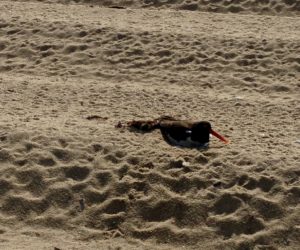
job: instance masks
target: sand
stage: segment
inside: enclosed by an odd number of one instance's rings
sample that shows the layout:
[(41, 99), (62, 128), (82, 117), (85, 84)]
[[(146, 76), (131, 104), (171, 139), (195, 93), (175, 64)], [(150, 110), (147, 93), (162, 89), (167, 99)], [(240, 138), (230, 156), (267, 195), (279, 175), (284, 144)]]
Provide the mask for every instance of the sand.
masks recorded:
[[(58, 1), (0, 1), (0, 249), (161, 249), (299, 249), (300, 241), (300, 102), (300, 30), (299, 1), (178, 1)], [(213, 137), (207, 150), (172, 147), (164, 141), (159, 131), (142, 134), (114, 128), (116, 122), (137, 119), (153, 119), (163, 115), (172, 115), (184, 119), (211, 121), (214, 129), (230, 139), (231, 143), (227, 146)], [(86, 119), (93, 116), (97, 119)]]

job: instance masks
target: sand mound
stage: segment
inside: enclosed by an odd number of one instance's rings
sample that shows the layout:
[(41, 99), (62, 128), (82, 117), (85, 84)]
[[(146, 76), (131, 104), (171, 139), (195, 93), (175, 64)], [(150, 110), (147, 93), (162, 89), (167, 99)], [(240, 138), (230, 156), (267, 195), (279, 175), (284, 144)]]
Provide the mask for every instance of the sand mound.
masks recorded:
[[(158, 92), (154, 86), (138, 85), (123, 82), (122, 87), (117, 83), (96, 82), (92, 80), (68, 79), (62, 84), (55, 78), (47, 78), (47, 82), (33, 77), (20, 76), (11, 82), (10, 77), (2, 77), (3, 84), (14, 86), (15, 92), (3, 93), (1, 97), (2, 102), (17, 98), (19, 92), (28, 97), (18, 111), (26, 116), (9, 112), (9, 106), (2, 111), (6, 120), (2, 121), (0, 152), (1, 221), (7, 223), (22, 223), (53, 229), (71, 231), (75, 228), (83, 233), (79, 241), (89, 242), (90, 236), (100, 240), (113, 238), (139, 240), (171, 245), (175, 248), (184, 245), (190, 249), (194, 246), (246, 248), (296, 245), (299, 234), (298, 226), (299, 172), (295, 167), (299, 161), (298, 150), (290, 143), (296, 131), (296, 126), (286, 134), (282, 133), (290, 117), (297, 117), (300, 113), (290, 108), (293, 101), (284, 101), (277, 98), (275, 102), (265, 101), (247, 99), (238, 101), (239, 105), (235, 105), (229, 97), (199, 96), (201, 104), (195, 99), (189, 103), (195, 108), (190, 113), (194, 118), (206, 106), (208, 120), (219, 120), (214, 123), (220, 131), (235, 141), (225, 149), (218, 140), (213, 140), (208, 151), (189, 150), (171, 147), (162, 139), (159, 131), (145, 135), (116, 130), (113, 125), (119, 120), (132, 117), (152, 116), (152, 97), (164, 99), (156, 108), (161, 112), (175, 113), (184, 115), (186, 107), (181, 105), (180, 100), (190, 98), (184, 87), (161, 88)], [(108, 119), (87, 120), (88, 114), (100, 114)], [(276, 113), (280, 119), (270, 115), (268, 121), (262, 122), (269, 113)], [(38, 94), (47, 87), (48, 98)], [(277, 122), (277, 127), (267, 127), (268, 122)], [(52, 103), (48, 110), (42, 100)], [(231, 120), (225, 117), (227, 112), (235, 119)], [(242, 134), (237, 128), (248, 127)], [(217, 111), (219, 104), (224, 108), (223, 112)], [(24, 88), (24, 82), (30, 82), (30, 86)], [(261, 109), (260, 113), (254, 112), (257, 108)], [(278, 142), (274, 143), (275, 134)], [(217, 112), (219, 118), (213, 117)], [(109, 115), (113, 110), (114, 116)], [(26, 127), (26, 131), (19, 130)]]
[[(114, 249), (298, 249), (300, 236), (299, 205), (300, 198), (299, 171), (299, 76), (300, 72), (299, 17), (255, 16), (156, 10), (130, 10), (71, 5), (1, 1), (0, 6), (0, 96), (0, 249)], [(172, 147), (163, 140), (159, 131), (143, 134), (116, 129), (114, 125), (119, 121), (156, 118), (161, 115), (175, 115), (181, 119), (210, 120), (215, 129), (231, 140), (231, 144), (225, 146), (212, 138), (209, 150), (187, 149)], [(131, 6), (139, 2), (126, 2)]]
[[(299, 202), (299, 189), (292, 175), (297, 173), (281, 159), (272, 158), (276, 162), (271, 165), (265, 160), (256, 160), (234, 151), (229, 151), (224, 156), (221, 149), (205, 152), (192, 151), (188, 157), (176, 159), (170, 154), (166, 153), (159, 158), (158, 151), (135, 153), (139, 147), (129, 143), (112, 147), (105, 144), (105, 140), (94, 139), (92, 143), (87, 143), (87, 138), (57, 137), (27, 133), (14, 133), (12, 134), (2, 134), (0, 157), (1, 163), (1, 221), (22, 221), (26, 223), (67, 230), (76, 227), (82, 227), (86, 230), (98, 230), (99, 239), (106, 239), (109, 232), (114, 237), (131, 237), (144, 240), (154, 238), (158, 243), (181, 244), (188, 246), (201, 243), (209, 245), (208, 241), (215, 239), (214, 246), (225, 245), (242, 248), (246, 246), (280, 244), (284, 245), (297, 239), (297, 213), (294, 206)], [(179, 154), (181, 150), (173, 149), (173, 153)], [(289, 228), (282, 227), (283, 222), (288, 224)], [(287, 236), (291, 231), (296, 234)]]

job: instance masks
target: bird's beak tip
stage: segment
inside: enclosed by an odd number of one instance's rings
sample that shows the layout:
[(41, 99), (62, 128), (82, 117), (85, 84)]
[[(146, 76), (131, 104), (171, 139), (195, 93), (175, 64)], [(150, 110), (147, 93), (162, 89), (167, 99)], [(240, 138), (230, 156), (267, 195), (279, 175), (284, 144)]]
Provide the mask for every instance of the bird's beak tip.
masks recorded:
[(210, 133), (222, 141), (226, 144), (229, 144), (231, 142), (224, 137), (212, 129), (211, 128)]

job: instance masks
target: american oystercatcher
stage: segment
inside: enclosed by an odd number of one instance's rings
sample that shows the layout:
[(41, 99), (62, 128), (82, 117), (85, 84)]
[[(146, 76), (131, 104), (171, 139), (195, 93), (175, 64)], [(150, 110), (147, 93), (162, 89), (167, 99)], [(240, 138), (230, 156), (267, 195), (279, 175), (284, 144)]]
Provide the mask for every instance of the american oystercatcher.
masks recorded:
[(115, 126), (119, 128), (126, 127), (137, 130), (143, 132), (149, 132), (159, 128), (165, 140), (170, 144), (175, 146), (188, 147), (204, 147), (208, 146), (210, 135), (211, 134), (227, 144), (230, 142), (227, 139), (212, 129), (212, 127), (210, 123), (206, 121), (195, 122), (187, 120), (179, 120), (169, 116), (164, 116), (157, 119), (151, 120), (142, 120), (134, 121), (127, 122), (125, 126), (120, 122)]

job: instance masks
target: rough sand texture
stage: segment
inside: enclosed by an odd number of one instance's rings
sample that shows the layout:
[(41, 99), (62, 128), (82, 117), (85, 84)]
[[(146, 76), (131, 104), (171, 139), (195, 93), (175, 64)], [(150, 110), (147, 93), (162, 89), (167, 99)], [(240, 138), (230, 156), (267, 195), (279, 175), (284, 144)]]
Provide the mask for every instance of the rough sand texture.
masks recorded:
[[(274, 15), (283, 15), (290, 16), (299, 15), (300, 11), (300, 0), (36, 0), (36, 1), (48, 3), (62, 3), (66, 4), (70, 3), (77, 4), (87, 4), (91, 6), (102, 6), (120, 9), (121, 8), (147, 8), (172, 9), (179, 10), (200, 11), (218, 13), (252, 13)], [(27, 1), (25, 0), (13, 0), (16, 1)]]
[[(116, 9), (76, 4), (64, 5), (51, 1), (47, 3), (16, 1), (0, 1), (0, 248), (2, 249), (150, 249), (298, 249), (300, 242), (300, 144), (300, 55), (300, 18), (292, 11), (283, 16), (222, 14), (156, 9), (132, 9)], [(155, 118), (167, 114), (186, 119), (211, 121), (215, 129), (233, 141), (227, 146), (213, 138), (209, 150), (187, 149), (172, 147), (165, 142), (159, 132), (141, 134), (113, 128), (118, 121)], [(92, 114), (99, 118), (92, 120), (85, 119)]]

